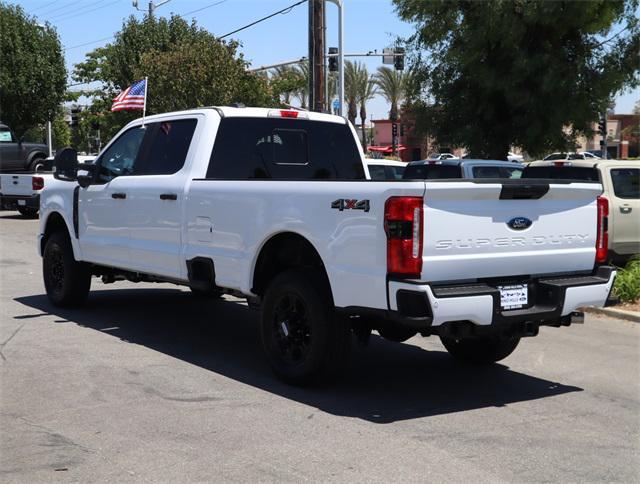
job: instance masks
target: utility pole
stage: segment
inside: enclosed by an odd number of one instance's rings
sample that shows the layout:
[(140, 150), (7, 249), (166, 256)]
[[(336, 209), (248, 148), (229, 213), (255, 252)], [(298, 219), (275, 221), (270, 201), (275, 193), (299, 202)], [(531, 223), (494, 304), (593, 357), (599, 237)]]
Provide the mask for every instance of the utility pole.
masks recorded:
[(309, 0), (309, 105), (310, 110), (320, 112), (326, 112), (325, 93), (325, 85), (326, 81), (325, 74), (325, 9), (324, 0)]
[[(148, 6), (148, 14), (151, 18), (154, 14), (156, 9), (161, 6), (169, 2), (171, 0), (164, 0), (157, 3), (156, 3), (152, 0), (150, 0)], [(143, 9), (139, 8), (138, 4), (138, 0), (132, 0), (133, 5), (137, 10), (142, 11), (146, 11)]]

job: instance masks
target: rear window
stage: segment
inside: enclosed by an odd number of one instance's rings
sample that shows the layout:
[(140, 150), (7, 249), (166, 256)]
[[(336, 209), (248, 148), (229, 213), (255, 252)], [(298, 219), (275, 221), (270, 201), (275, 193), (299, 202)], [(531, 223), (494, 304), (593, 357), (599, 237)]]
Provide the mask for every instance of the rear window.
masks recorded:
[(516, 179), (521, 177), (522, 173), (522, 169), (518, 167), (489, 166), (488, 166), (476, 166), (472, 168), (473, 178), (505, 178)]
[(399, 180), (403, 179), (403, 175), (406, 167), (402, 166), (396, 166), (386, 165), (385, 168), (387, 179), (392, 180)]
[(611, 175), (615, 196), (619, 198), (628, 199), (640, 199), (640, 169), (611, 169)]
[(565, 166), (561, 167), (551, 166), (529, 166), (524, 169), (522, 176), (522, 178), (530, 178), (557, 179), (583, 181), (596, 182), (600, 181), (598, 170), (594, 168), (584, 167), (577, 167)]
[(409, 164), (405, 169), (403, 176), (403, 179), (443, 179), (462, 178), (461, 168), (457, 165), (420, 164), (413, 165)]
[(387, 178), (384, 165), (368, 165), (369, 172), (371, 180), (383, 180), (387, 179)]
[(351, 131), (347, 125), (298, 119), (264, 118), (248, 118), (235, 117), (222, 119), (211, 155), (206, 178), (239, 180), (254, 179), (291, 180), (318, 179), (332, 179), (355, 180), (365, 179), (361, 157)]

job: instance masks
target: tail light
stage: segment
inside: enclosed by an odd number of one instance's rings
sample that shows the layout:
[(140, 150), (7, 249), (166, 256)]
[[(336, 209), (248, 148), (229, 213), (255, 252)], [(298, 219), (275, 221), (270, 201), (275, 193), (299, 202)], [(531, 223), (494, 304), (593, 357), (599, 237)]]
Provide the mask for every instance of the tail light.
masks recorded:
[(34, 191), (38, 191), (43, 189), (44, 187), (44, 179), (41, 177), (34, 176), (33, 178), (32, 176), (32, 190)]
[(268, 111), (268, 117), (290, 118), (299, 119), (308, 119), (308, 113), (303, 111), (289, 110), (272, 110), (274, 109)]
[(596, 250), (596, 263), (603, 263), (607, 261), (608, 247), (608, 226), (609, 204), (608, 199), (600, 195), (597, 200), (597, 227)]
[(386, 202), (384, 220), (387, 239), (387, 271), (389, 275), (419, 278), (422, 272), (423, 224), (423, 197), (403, 197), (390, 197)]

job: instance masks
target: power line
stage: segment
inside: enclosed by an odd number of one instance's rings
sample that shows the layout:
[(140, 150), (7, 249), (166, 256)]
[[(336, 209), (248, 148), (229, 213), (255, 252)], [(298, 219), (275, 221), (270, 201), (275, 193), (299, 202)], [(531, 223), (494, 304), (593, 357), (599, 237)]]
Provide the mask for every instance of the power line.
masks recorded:
[[(115, 35), (87, 42), (80, 44), (67, 47), (63, 49), (65, 51), (97, 43), (115, 38)], [(219, 0), (213, 3), (195, 10), (178, 15), (178, 17), (182, 18), (188, 15), (201, 11), (228, 1), (229, 0)]]
[(219, 1), (198, 9), (178, 15), (179, 17), (183, 18), (188, 15), (199, 12), (217, 5), (224, 3), (229, 0), (219, 0)]
[(48, 11), (41, 13), (40, 16), (48, 16), (55, 12), (74, 6), (78, 3), (74, 1), (74, 2), (67, 3), (63, 5)]
[(279, 11), (273, 13), (269, 15), (244, 26), (221, 36), (217, 37), (219, 39), (223, 39), (229, 36), (253, 26), (279, 14), (286, 14), (290, 12), (293, 8), (301, 4), (306, 2), (308, 0), (300, 0), (300, 1), (285, 8)]
[(98, 7), (68, 16), (57, 20), (56, 22), (66, 21), (67, 20), (73, 18), (93, 12), (97, 10), (103, 9), (113, 5), (120, 2), (120, 0), (116, 0), (114, 1)]
[(32, 10), (35, 11), (40, 9), (45, 8), (46, 8), (56, 3), (61, 0), (53, 0), (53, 1), (40, 6)]
[(66, 12), (58, 13), (48, 18), (51, 20), (61, 17), (64, 17), (68, 15), (72, 15), (84, 10), (88, 8), (90, 8), (98, 4), (104, 3), (104, 2), (108, 0), (98, 0), (98, 1), (83, 5), (75, 9)]

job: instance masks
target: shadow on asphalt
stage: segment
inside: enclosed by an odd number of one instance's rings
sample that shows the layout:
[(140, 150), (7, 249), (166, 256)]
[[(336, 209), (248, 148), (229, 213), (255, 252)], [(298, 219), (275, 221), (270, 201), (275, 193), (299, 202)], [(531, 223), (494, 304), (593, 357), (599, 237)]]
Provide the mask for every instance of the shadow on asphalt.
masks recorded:
[[(413, 345), (392, 343), (374, 335), (366, 348), (355, 347), (348, 370), (342, 379), (333, 384), (314, 388), (296, 388), (281, 383), (272, 375), (262, 354), (259, 339), (258, 323), (259, 313), (241, 304), (224, 300), (201, 300), (184, 291), (168, 289), (145, 289), (93, 290), (86, 306), (81, 309), (62, 309), (52, 306), (44, 294), (15, 298), (23, 305), (57, 317), (56, 323), (73, 323), (109, 334), (124, 341), (139, 344), (244, 383), (335, 415), (358, 418), (377, 423), (384, 423), (489, 407), (553, 396), (583, 390), (577, 387), (569, 386), (513, 371), (500, 364), (482, 368), (458, 366), (444, 351), (428, 351)], [(25, 313), (14, 317), (19, 320), (29, 318), (33, 314)]]

